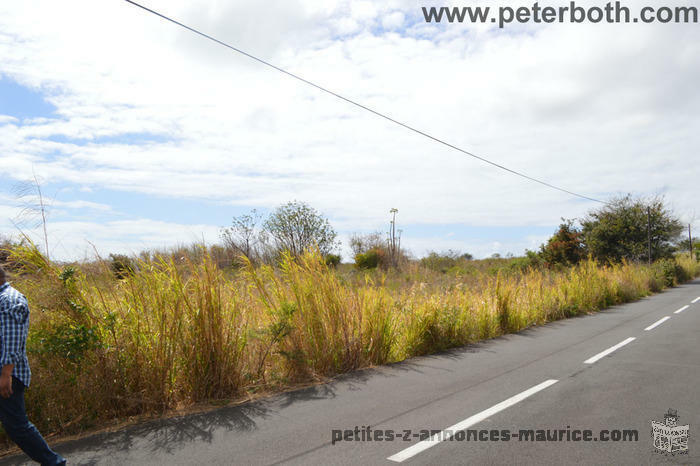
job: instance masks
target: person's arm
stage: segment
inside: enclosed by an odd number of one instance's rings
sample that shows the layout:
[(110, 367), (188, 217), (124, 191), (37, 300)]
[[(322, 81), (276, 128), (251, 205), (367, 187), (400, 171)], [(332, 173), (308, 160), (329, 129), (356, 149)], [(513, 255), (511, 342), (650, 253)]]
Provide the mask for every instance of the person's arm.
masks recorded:
[(12, 387), (12, 373), (14, 368), (14, 364), (7, 364), (2, 367), (0, 374), (0, 395), (4, 398), (8, 398), (13, 394)]
[(19, 360), (22, 346), (24, 314), (26, 313), (25, 304), (19, 303), (12, 306), (0, 306), (0, 340), (2, 344), (0, 355), (0, 390), (0, 396), (7, 398), (12, 395), (12, 373), (15, 365)]

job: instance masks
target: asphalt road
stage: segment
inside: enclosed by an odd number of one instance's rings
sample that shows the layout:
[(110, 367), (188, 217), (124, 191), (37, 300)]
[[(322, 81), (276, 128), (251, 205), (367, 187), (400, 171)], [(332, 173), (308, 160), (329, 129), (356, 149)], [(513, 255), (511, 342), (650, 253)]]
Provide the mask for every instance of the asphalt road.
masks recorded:
[[(73, 464), (127, 465), (334, 464), (484, 464), (700, 464), (700, 348), (700, 281), (696, 281), (637, 302), (590, 315), (557, 322), (449, 352), (346, 375), (329, 383), (210, 413), (152, 422), (55, 446)], [(679, 425), (689, 425), (690, 437), (687, 455), (663, 455), (654, 449), (650, 420), (662, 421), (669, 408), (677, 410)], [(503, 432), (517, 434), (531, 430), (562, 430), (562, 441), (503, 440)], [(460, 434), (439, 442), (441, 433), (447, 428), (472, 430), (477, 439), (461, 439)], [(358, 426), (357, 440), (331, 441), (341, 436)], [(637, 440), (613, 441), (625, 431), (637, 431)], [(566, 441), (566, 436), (582, 435), (589, 429), (591, 441)], [(3, 458), (0, 464), (25, 464), (24, 457)], [(370, 426), (372, 441), (362, 441), (362, 426)], [(435, 437), (420, 440), (425, 430), (434, 430)], [(394, 440), (377, 441), (379, 435), (388, 436), (394, 431)], [(482, 438), (493, 430), (497, 439)]]

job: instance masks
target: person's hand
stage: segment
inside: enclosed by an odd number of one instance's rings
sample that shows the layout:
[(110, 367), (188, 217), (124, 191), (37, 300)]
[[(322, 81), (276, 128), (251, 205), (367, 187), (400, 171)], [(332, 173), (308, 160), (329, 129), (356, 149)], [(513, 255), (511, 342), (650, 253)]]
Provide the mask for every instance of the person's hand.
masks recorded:
[(0, 374), (0, 395), (4, 398), (8, 398), (13, 394), (12, 387), (12, 377), (10, 372), (8, 375), (7, 371), (3, 370)]

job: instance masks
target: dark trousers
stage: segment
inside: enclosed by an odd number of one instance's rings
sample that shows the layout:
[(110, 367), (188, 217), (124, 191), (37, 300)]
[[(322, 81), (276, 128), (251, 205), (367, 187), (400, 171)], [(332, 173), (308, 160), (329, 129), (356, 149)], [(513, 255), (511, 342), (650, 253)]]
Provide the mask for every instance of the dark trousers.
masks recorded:
[(42, 465), (63, 465), (67, 462), (62, 456), (52, 451), (36, 428), (28, 419), (25, 412), (24, 393), (24, 384), (18, 379), (12, 376), (12, 386), (13, 394), (8, 398), (0, 398), (0, 420), (7, 434), (30, 458)]

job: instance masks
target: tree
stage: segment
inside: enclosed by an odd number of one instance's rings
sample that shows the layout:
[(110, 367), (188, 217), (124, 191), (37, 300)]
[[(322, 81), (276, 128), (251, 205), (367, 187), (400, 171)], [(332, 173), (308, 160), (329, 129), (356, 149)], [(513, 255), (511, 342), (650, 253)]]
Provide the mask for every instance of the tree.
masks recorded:
[[(583, 239), (588, 251), (598, 260), (619, 262), (623, 260), (636, 262), (671, 257), (674, 245), (683, 231), (683, 225), (665, 205), (663, 199), (658, 197), (646, 200), (628, 195), (623, 197), (615, 198), (599, 209), (591, 211), (581, 223)], [(649, 238), (651, 243), (651, 258), (649, 252)]]
[[(676, 246), (676, 252), (679, 254), (689, 254), (691, 250), (689, 246), (690, 242), (688, 238), (685, 238), (679, 242)], [(693, 253), (692, 253), (691, 257), (695, 257), (700, 261), (700, 241), (696, 238), (692, 238), (692, 249)]]
[(552, 237), (544, 244), (540, 247), (540, 254), (542, 258), (548, 266), (559, 264), (572, 265), (577, 263), (586, 256), (586, 252), (582, 232), (573, 225), (574, 221), (562, 219), (563, 223), (559, 227)]
[(392, 219), (390, 222), (390, 226), (388, 234), (388, 249), (390, 261), (392, 266), (397, 267), (401, 251), (400, 250), (400, 237), (402, 230), (398, 230), (399, 234), (397, 238), (396, 219), (396, 214), (398, 213), (398, 209), (394, 208), (390, 208), (390, 214), (392, 214)]
[(386, 249), (387, 245), (380, 232), (376, 232), (372, 233), (362, 234), (355, 233), (350, 238), (349, 244), (354, 257), (355, 256), (366, 253), (373, 249)]
[(336, 241), (336, 233), (327, 219), (307, 204), (299, 201), (293, 201), (278, 207), (264, 223), (264, 228), (271, 238), (278, 252), (288, 251), (296, 257), (311, 247), (317, 247), (324, 256), (332, 252), (338, 245)]
[(110, 267), (112, 271), (116, 278), (121, 280), (133, 275), (136, 269), (134, 262), (131, 257), (121, 254), (109, 254), (110, 262)]
[(370, 269), (378, 267), (385, 268), (389, 266), (389, 260), (388, 243), (382, 236), (381, 232), (374, 232), (363, 234), (354, 233), (350, 238), (349, 244), (352, 251), (356, 267), (363, 269)]
[(231, 227), (221, 229), (221, 237), (225, 246), (237, 254), (241, 254), (253, 261), (257, 260), (260, 252), (259, 249), (260, 245), (264, 243), (264, 234), (260, 229), (260, 224), (262, 217), (254, 208), (250, 213), (238, 216), (233, 218)]

